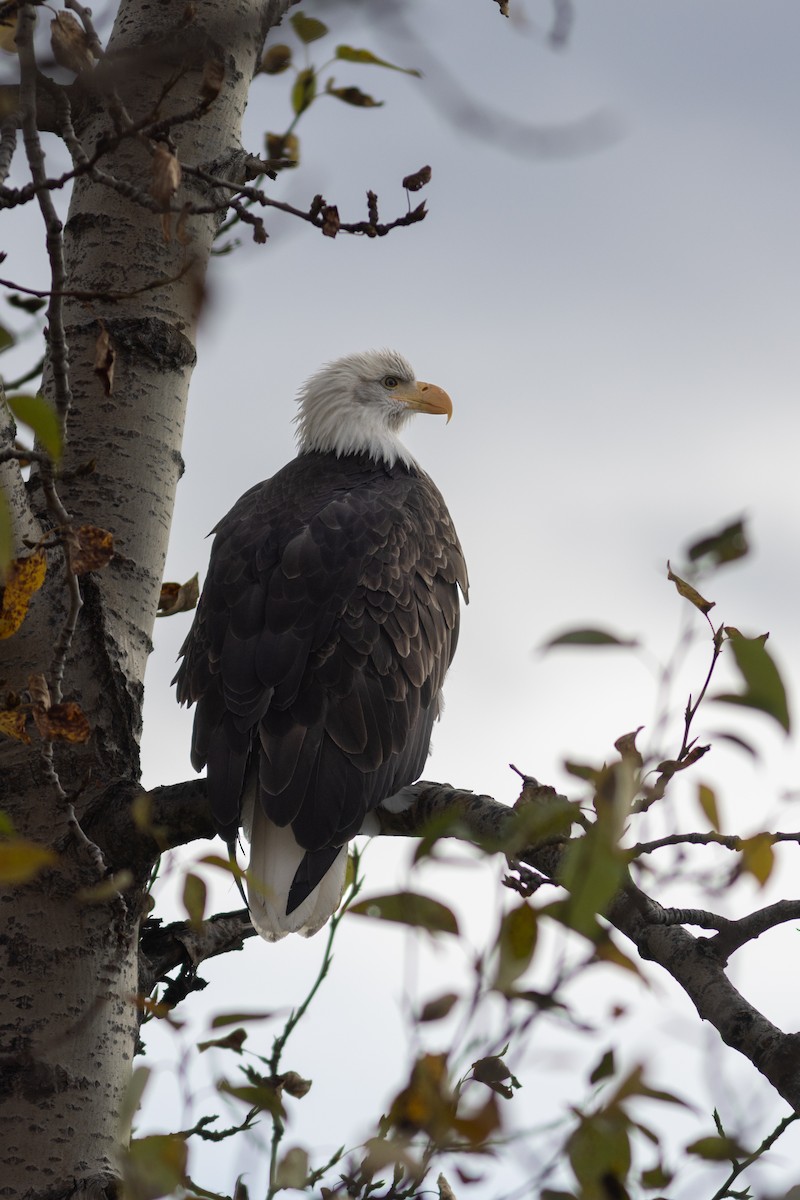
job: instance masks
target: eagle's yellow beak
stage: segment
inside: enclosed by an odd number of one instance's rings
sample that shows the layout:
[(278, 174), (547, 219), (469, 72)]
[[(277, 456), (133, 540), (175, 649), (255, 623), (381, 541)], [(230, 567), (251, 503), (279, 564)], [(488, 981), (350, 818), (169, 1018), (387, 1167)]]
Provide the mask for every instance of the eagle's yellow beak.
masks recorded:
[(396, 396), (415, 411), (433, 414), (446, 415), (448, 423), (453, 413), (452, 402), (448, 394), (438, 386), (417, 380)]

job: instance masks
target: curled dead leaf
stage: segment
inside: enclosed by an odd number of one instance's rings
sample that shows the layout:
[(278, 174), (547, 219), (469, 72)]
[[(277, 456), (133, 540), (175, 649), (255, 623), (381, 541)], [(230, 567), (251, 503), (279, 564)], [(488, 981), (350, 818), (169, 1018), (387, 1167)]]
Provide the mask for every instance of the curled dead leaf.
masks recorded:
[(668, 561), (668, 579), (674, 583), (680, 595), (688, 600), (705, 615), (715, 606), (716, 602), (707, 600), (689, 583), (674, 573), (671, 569), (670, 563)]
[(50, 707), (51, 702), (51, 698), (48, 684), (44, 675), (40, 673), (30, 675), (28, 679), (27, 690), (31, 703), (46, 710)]
[(184, 584), (179, 584), (172, 582), (166, 582), (162, 584), (158, 605), (157, 616), (162, 617), (170, 616), (183, 611), (190, 611), (196, 608), (199, 598), (199, 577), (196, 572), (193, 577)]

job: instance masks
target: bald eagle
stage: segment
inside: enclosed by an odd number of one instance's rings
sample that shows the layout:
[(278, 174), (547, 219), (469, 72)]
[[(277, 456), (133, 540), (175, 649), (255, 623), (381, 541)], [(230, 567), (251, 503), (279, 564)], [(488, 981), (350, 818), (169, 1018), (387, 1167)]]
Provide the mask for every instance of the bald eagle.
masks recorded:
[(250, 843), (248, 902), (254, 926), (270, 942), (294, 931), (310, 936), (324, 925), (341, 900), (349, 840), (361, 830), (367, 814), (419, 777), (426, 759), (444, 678), (455, 652), (459, 628), (459, 588), (467, 600), (467, 572), (459, 541), (442, 496), (399, 439), (400, 429), (415, 412), (452, 415), (451, 399), (441, 388), (416, 380), (410, 364), (395, 351), (353, 354), (325, 366), (300, 389), (297, 423), (298, 454), (280, 472), (246, 492), (216, 527), (206, 582), (176, 677), (178, 701), (196, 705), (191, 756), (195, 770), (207, 766), (209, 801), (216, 829), (233, 850), (241, 825)]

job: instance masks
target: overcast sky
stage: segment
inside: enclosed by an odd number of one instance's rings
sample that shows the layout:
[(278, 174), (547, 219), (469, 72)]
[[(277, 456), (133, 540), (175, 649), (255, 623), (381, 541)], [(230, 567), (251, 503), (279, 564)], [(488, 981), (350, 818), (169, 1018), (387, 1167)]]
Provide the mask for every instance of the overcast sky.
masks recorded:
[[(519, 788), (508, 763), (577, 794), (562, 761), (602, 762), (619, 735), (657, 717), (653, 659), (668, 658), (689, 616), (665, 575), (692, 537), (744, 513), (754, 552), (706, 585), (720, 618), (750, 634), (771, 631), (770, 646), (796, 696), (800, 669), (798, 526), (798, 387), (800, 7), (791, 0), (609, 0), (578, 3), (568, 45), (557, 51), (546, 44), (549, 4), (512, 0), (510, 22), (490, 0), (400, 4), (404, 27), (381, 4), (307, 5), (304, 10), (337, 21), (333, 37), (312, 47), (315, 62), (339, 40), (367, 47), (395, 63), (423, 68), (425, 79), (338, 63), (332, 74), (386, 101), (385, 107), (359, 111), (325, 98), (299, 124), (303, 165), (274, 184), (273, 195), (303, 206), (320, 191), (346, 221), (363, 217), (366, 189), (377, 191), (384, 220), (404, 210), (403, 176), (430, 163), (427, 221), (379, 240), (322, 237), (301, 223), (267, 215), (270, 240), (214, 261), (202, 327), (167, 578), (183, 581), (208, 563), (205, 535), (247, 486), (271, 474), (292, 455), (296, 387), (324, 361), (354, 350), (391, 345), (454, 398), (454, 421), (415, 420), (407, 440), (450, 504), (470, 567), (472, 595), (426, 775), (514, 802)], [(286, 1064), (316, 1080), (308, 1098), (293, 1105), (289, 1139), (328, 1151), (359, 1140), (402, 1082), (410, 1054), (404, 1008), (464, 979), (464, 954), (407, 943), (399, 932), (347, 920), (331, 978)], [(632, 1011), (618, 1026), (632, 1062), (655, 1051), (650, 1080), (697, 1102), (711, 1133), (711, 1107), (754, 1143), (784, 1114), (749, 1065), (719, 1051), (682, 996), (663, 982), (652, 992), (605, 974), (580, 1011), (602, 1027), (620, 996)], [(797, 787), (797, 749), (759, 716), (748, 718), (712, 704), (698, 731), (736, 730), (760, 743), (764, 762), (717, 744), (697, 777), (719, 786), (727, 830), (754, 831), (772, 820), (783, 794)], [(317, 940), (254, 945), (202, 971), (213, 986), (187, 1005), (186, 1045), (214, 1009), (276, 1008), (299, 1001), (323, 951)], [(159, 622), (147, 682), (144, 766), (148, 786), (188, 777), (191, 715), (177, 710), (169, 683), (190, 617)], [(513, 1060), (524, 1088), (514, 1103), (519, 1126), (550, 1120), (608, 1043), (604, 1032), (595, 1039), (532, 1040)], [(787, 932), (743, 956), (746, 994), (784, 1028), (796, 1027), (796, 950)], [(494, 925), (499, 863), (469, 867), (462, 865), (414, 878), (414, 886), (450, 895), (474, 944)], [(588, 623), (639, 637), (653, 653), (535, 651), (560, 629)], [(255, 1142), (206, 1154), (197, 1180), (224, 1190), (244, 1170), (256, 1196), (264, 1178), (264, 1150)], [(248, 147), (259, 152), (264, 128), (282, 129), (289, 120), (289, 76), (256, 79), (247, 124)], [(701, 684), (709, 649), (699, 645), (670, 698), (672, 719), (654, 750), (661, 756), (678, 750), (686, 692)], [(406, 878), (407, 846), (372, 845), (365, 860), (369, 892)], [(161, 1102), (146, 1111), (167, 1129), (181, 1103), (182, 1082), (166, 1067)], [(526, 1176), (522, 1150), (515, 1165), (465, 1194), (497, 1198)], [(648, 823), (647, 833), (699, 825), (688, 785), (685, 806)], [(771, 1180), (791, 1181), (799, 1144), (785, 1139)], [(744, 888), (719, 904), (734, 912), (760, 901)], [(658, 895), (681, 906), (701, 901), (687, 885)], [(676, 1200), (705, 1194), (702, 1172), (673, 1194)], [(796, 827), (796, 808), (787, 803), (776, 826)], [(219, 888), (219, 905), (236, 908), (236, 895)], [(675, 1138), (696, 1128), (678, 1116)], [(198, 1078), (226, 1065), (202, 1062)]]

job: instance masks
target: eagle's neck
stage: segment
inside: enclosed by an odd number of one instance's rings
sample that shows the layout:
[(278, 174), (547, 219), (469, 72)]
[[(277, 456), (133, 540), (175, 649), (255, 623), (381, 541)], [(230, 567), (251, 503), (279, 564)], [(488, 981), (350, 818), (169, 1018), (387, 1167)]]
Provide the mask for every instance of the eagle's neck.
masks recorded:
[(338, 457), (349, 455), (365, 455), (374, 461), (392, 467), (399, 462), (412, 469), (417, 466), (415, 460), (401, 440), (397, 431), (387, 427), (384, 413), (372, 410), (367, 405), (356, 410), (340, 408), (327, 397), (321, 402), (316, 396), (305, 396), (297, 417), (298, 453), (317, 452), (332, 452)]

